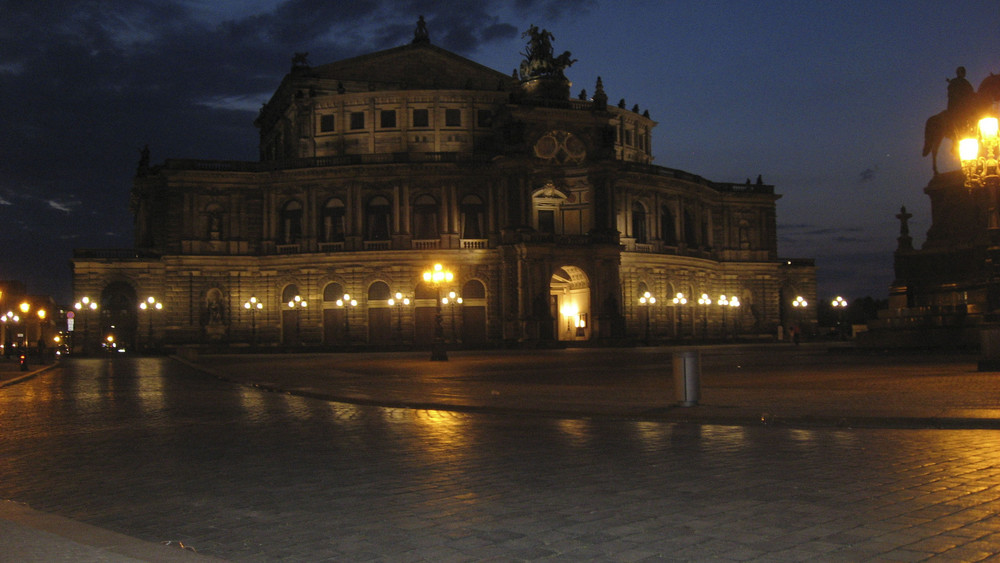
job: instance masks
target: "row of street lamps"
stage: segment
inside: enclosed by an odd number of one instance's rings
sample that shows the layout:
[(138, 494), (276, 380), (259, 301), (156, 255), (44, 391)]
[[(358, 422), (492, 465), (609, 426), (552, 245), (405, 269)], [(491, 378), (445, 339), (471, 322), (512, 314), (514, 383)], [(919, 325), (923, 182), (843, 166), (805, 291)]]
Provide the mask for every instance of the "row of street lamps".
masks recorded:
[[(651, 306), (656, 304), (657, 300), (650, 292), (646, 291), (639, 298), (639, 305), (646, 307), (645, 322), (645, 341), (648, 343), (650, 339), (650, 320)], [(736, 296), (728, 296), (723, 294), (719, 296), (717, 304), (722, 307), (723, 321), (723, 330), (725, 331), (727, 326), (726, 315), (727, 308), (737, 308), (741, 306), (740, 299)], [(707, 293), (702, 293), (697, 302), (698, 305), (705, 307), (705, 313), (703, 316), (703, 332), (705, 337), (707, 337), (707, 328), (708, 314), (707, 307), (714, 303)], [(672, 299), (672, 303), (676, 306), (681, 307), (688, 303), (687, 296), (681, 292), (677, 292)]]
[[(723, 332), (728, 328), (726, 316), (728, 308), (737, 309), (742, 304), (738, 296), (729, 296), (722, 294), (714, 303), (722, 308), (722, 314)], [(646, 307), (645, 324), (645, 340), (648, 344), (650, 338), (650, 307), (656, 304), (657, 300), (650, 292), (646, 291), (638, 299), (640, 306)], [(697, 301), (698, 305), (704, 307), (703, 324), (703, 335), (707, 338), (708, 307), (713, 304), (712, 298), (706, 293), (702, 293)], [(794, 310), (803, 310), (810, 304), (803, 296), (796, 296), (791, 303)], [(848, 305), (847, 301), (841, 296), (837, 296), (831, 302), (831, 306), (840, 311), (844, 310)], [(680, 307), (689, 303), (685, 293), (679, 292), (671, 299), (673, 304)], [(683, 318), (680, 318), (682, 324)]]
[[(463, 298), (451, 290), (446, 297), (441, 297), (441, 285), (454, 281), (454, 274), (439, 264), (435, 264), (433, 268), (423, 273), (423, 279), (434, 287), (437, 293), (435, 301), (435, 320), (434, 347), (432, 353), (432, 360), (448, 360), (444, 345), (443, 328), (441, 309), (442, 304), (451, 306), (452, 324), (454, 337), (454, 305), (463, 303)], [(90, 313), (98, 310), (98, 302), (85, 295), (74, 304), (74, 309), (82, 315), (84, 331), (84, 350), (89, 343), (89, 319)], [(163, 311), (163, 304), (151, 296), (139, 303), (139, 309), (148, 313), (148, 326), (147, 345), (151, 347), (153, 342), (153, 311)], [(256, 345), (257, 336), (256, 323), (256, 316), (265, 306), (256, 296), (252, 296), (242, 305), (250, 314), (252, 337), (252, 344)], [(402, 307), (410, 305), (411, 299), (396, 291), (394, 297), (387, 300), (388, 305), (397, 309), (397, 330), (401, 339), (402, 329)], [(301, 310), (308, 308), (308, 302), (298, 294), (288, 301), (287, 305), (290, 310)], [(358, 305), (358, 301), (347, 294), (336, 301), (338, 307), (349, 309)], [(21, 317), (10, 312), (0, 317), (3, 324), (20, 322)], [(345, 337), (350, 337), (350, 317), (349, 310), (345, 310), (344, 321)], [(301, 326), (300, 317), (296, 314), (296, 340), (301, 342)], [(24, 302), (21, 306), (24, 313), (28, 312), (30, 305)], [(38, 315), (44, 319), (45, 310), (39, 310)], [(109, 335), (108, 341), (113, 343), (113, 336)]]
[[(441, 297), (441, 285), (454, 282), (454, 274), (441, 264), (435, 264), (432, 268), (424, 272), (422, 276), (424, 281), (434, 287), (436, 292), (435, 305), (434, 335), (432, 348), (431, 361), (444, 361), (448, 359), (444, 344), (443, 321), (441, 310), (442, 305), (450, 305), (453, 339), (455, 328), (455, 304), (463, 305), (463, 298), (454, 291), (450, 291), (446, 297)], [(400, 292), (396, 292), (386, 303), (397, 310), (397, 332), (400, 339), (402, 338), (402, 307), (410, 305), (411, 300)], [(358, 301), (346, 293), (335, 302), (338, 307), (345, 309), (344, 326), (345, 338), (350, 338), (350, 308), (358, 306)], [(253, 296), (244, 306), (251, 311), (251, 322), (256, 340), (256, 332), (254, 310), (262, 308), (262, 304)], [(287, 304), (290, 311), (307, 308), (307, 301), (299, 295), (295, 295)], [(296, 314), (296, 341), (301, 342), (301, 332), (300, 317)]]

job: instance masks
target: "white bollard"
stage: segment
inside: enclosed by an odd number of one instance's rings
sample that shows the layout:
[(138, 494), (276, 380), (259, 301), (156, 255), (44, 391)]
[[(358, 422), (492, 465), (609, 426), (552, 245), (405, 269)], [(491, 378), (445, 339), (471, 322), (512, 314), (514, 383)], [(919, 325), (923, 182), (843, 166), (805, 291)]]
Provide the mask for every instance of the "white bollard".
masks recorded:
[(700, 352), (695, 350), (676, 352), (673, 356), (673, 374), (678, 405), (684, 407), (696, 406), (700, 397)]

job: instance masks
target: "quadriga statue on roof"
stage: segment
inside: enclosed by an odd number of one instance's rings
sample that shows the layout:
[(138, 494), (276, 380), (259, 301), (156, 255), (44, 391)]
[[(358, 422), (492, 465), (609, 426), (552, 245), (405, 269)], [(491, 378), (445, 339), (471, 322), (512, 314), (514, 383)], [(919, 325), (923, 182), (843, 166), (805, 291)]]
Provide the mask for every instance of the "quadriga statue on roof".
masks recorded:
[(520, 53), (526, 58), (521, 62), (519, 71), (521, 80), (526, 81), (538, 78), (549, 77), (565, 79), (564, 70), (577, 61), (571, 58), (571, 53), (567, 51), (557, 57), (553, 56), (552, 41), (554, 37), (552, 33), (544, 29), (540, 30), (537, 26), (532, 25), (521, 36), (529, 39), (526, 53)]

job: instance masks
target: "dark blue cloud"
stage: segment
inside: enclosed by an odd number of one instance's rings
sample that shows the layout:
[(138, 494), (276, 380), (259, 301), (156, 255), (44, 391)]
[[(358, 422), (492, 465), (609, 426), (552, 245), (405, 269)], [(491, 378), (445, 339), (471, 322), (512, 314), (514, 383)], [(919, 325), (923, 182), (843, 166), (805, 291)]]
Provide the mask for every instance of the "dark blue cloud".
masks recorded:
[[(468, 1), (294, 0), (273, 3), (256, 12), (245, 12), (242, 1), (199, 3), (182, 0), (48, 0), (44, 2), (1, 0), (0, 9), (0, 120), (5, 129), (0, 141), (0, 221), (9, 227), (1, 232), (0, 277), (23, 279), (30, 287), (68, 299), (70, 278), (68, 268), (72, 247), (130, 247), (132, 219), (126, 204), (140, 149), (149, 144), (154, 162), (169, 158), (256, 159), (257, 133), (252, 124), (256, 111), (278, 85), (296, 51), (307, 51), (314, 65), (410, 42), (418, 15), (425, 15), (433, 42), (468, 57), (488, 43), (516, 38), (521, 24), (503, 19), (504, 1)], [(560, 16), (571, 11), (568, 3), (541, 0), (519, 3), (518, 15)]]

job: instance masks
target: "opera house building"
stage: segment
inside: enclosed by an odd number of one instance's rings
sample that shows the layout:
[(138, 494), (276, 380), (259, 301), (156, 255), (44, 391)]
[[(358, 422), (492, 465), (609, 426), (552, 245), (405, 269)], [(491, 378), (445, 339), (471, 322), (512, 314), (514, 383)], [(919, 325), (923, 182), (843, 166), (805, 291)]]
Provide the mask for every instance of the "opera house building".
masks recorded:
[(327, 347), (429, 346), (436, 335), (456, 346), (606, 344), (736, 338), (775, 338), (781, 326), (815, 322), (814, 307), (796, 311), (791, 304), (796, 297), (816, 302), (814, 261), (778, 257), (775, 189), (761, 181), (728, 183), (653, 164), (652, 132), (658, 123), (638, 107), (611, 101), (599, 76), (587, 81), (592, 90), (573, 93), (564, 72), (573, 62), (568, 53), (553, 55), (549, 33), (533, 27), (526, 34), (529, 52), (514, 73), (497, 71), (433, 45), (421, 19), (413, 43), (315, 67), (301, 54), (254, 121), (259, 133), (259, 161), (168, 159), (154, 164), (144, 153), (131, 190), (134, 249), (77, 249), (73, 259), (76, 336), (95, 346), (111, 337), (121, 348), (194, 344)]

